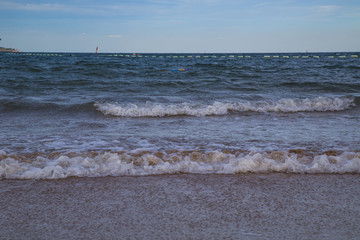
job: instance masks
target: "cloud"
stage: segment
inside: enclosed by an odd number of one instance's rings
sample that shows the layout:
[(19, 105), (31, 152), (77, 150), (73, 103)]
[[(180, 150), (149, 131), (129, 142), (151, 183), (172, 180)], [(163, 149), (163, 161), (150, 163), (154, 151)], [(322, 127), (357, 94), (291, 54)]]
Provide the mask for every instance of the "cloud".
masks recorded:
[(90, 6), (79, 6), (75, 4), (70, 4), (72, 5), (67, 4), (47, 3), (32, 3), (29, 1), (31, 3), (23, 3), (7, 1), (1, 2), (0, 0), (0, 10), (20, 11), (37, 12), (62, 12), (75, 14), (80, 15), (78, 14), (102, 15), (106, 15), (106, 9), (98, 8), (100, 7)]
[(341, 8), (340, 6), (332, 5), (324, 5), (320, 6), (317, 6), (313, 7), (313, 11), (321, 13), (330, 13), (335, 11)]
[[(5, 1), (0, 1), (0, 10), (39, 12), (65, 12), (79, 15), (102, 16), (113, 17), (118, 16), (138, 19), (138, 18), (142, 19), (150, 16), (153, 17), (159, 17), (163, 16), (167, 17), (171, 16), (178, 11), (182, 11), (187, 8), (189, 4), (193, 4), (193, 1), (199, 1), (203, 2), (210, 1), (219, 1), (217, 0), (178, 0), (174, 1), (164, 0), (134, 1), (128, 1), (117, 3), (115, 0), (114, 4), (108, 3), (109, 4), (96, 3), (93, 1), (85, 6), (76, 2), (63, 4), (53, 3), (48, 0), (42, 3), (38, 3), (38, 1), (32, 0), (25, 2), (21, 2), (20, 0), (14, 1), (9, 0)], [(188, 4), (184, 4), (184, 2), (189, 2)]]
[(35, 11), (69, 11), (71, 8), (68, 6), (60, 4), (42, 3), (43, 4), (29, 3), (18, 3), (6, 1), (7, 2), (0, 2), (0, 6), (2, 9), (13, 10)]
[(322, 15), (327, 16), (334, 13), (340, 9), (341, 8), (340, 6), (332, 5), (323, 5), (319, 6), (315, 6), (310, 9), (317, 14), (318, 14)]
[(112, 38), (122, 38), (123, 36), (124, 35), (116, 34), (110, 34), (112, 35), (108, 35), (107, 37)]

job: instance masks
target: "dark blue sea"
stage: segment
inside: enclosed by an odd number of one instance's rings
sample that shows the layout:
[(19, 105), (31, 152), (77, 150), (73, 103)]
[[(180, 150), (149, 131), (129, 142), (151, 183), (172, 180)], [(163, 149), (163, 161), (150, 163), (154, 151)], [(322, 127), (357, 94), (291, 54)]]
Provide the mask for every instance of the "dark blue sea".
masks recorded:
[(0, 179), (53, 179), (75, 177), (128, 176), (191, 173), (237, 174), (242, 173), (360, 173), (360, 64), (359, 53), (219, 54), (118, 54), (42, 53), (1, 53), (0, 61)]
[(0, 53), (0, 240), (27, 239), (247, 239), (253, 240), (276, 239), (303, 239), (340, 240), (359, 239), (360, 233), (360, 53), (212, 54), (40, 53)]

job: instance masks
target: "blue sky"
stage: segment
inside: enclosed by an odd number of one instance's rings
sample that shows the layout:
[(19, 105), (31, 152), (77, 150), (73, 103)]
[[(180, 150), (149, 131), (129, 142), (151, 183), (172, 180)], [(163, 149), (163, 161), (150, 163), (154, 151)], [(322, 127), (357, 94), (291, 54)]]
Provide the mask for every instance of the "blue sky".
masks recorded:
[(81, 52), (94, 52), (99, 45), (99, 52), (143, 52), (176, 53), (205, 52), (210, 53), (221, 52), (228, 53), (273, 52), (360, 51), (360, 0), (340, 0), (336, 1), (326, 0), (277, 0), (273, 1), (257, 0), (173, 0), (124, 0), (120, 1), (110, 0), (95, 1), (75, 0), (27, 0), (0, 0), (0, 46), (16, 48), (22, 51)]

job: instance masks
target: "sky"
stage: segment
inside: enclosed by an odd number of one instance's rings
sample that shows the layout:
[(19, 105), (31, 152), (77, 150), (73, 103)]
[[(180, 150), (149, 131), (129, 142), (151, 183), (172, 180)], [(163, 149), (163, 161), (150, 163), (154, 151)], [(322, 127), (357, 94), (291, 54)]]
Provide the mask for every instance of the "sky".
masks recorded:
[(100, 0), (0, 0), (0, 46), (15, 48), (25, 52), (94, 52), (97, 45), (100, 52), (126, 53), (219, 53), (314, 52), (347, 52), (360, 51), (360, 0), (354, 0), (242, 0)]

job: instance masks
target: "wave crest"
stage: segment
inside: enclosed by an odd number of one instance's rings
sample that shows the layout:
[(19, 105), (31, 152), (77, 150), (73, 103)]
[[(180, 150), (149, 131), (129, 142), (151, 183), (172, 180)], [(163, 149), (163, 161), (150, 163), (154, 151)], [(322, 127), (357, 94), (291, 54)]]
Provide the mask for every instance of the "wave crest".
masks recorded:
[(314, 153), (310, 151), (297, 150), (264, 152), (247, 152), (239, 150), (230, 150), (202, 152), (196, 150), (190, 151), (167, 150), (163, 152), (152, 152), (148, 151), (136, 152), (108, 152), (102, 153), (90, 152), (83, 154), (48, 154), (8, 155), (4, 152), (0, 152), (0, 179), (55, 179), (71, 177), (91, 177), (114, 176), (132, 176), (185, 173), (210, 174), (268, 173), (272, 172), (287, 173), (347, 173), (360, 174), (360, 152), (342, 152), (330, 151), (319, 153)]
[(275, 101), (258, 101), (225, 102), (214, 102), (213, 104), (191, 103), (165, 104), (159, 103), (147, 102), (144, 104), (130, 104), (108, 103), (95, 103), (94, 105), (96, 109), (107, 115), (126, 117), (154, 117), (177, 116), (181, 115), (190, 116), (200, 116), (221, 115), (225, 115), (231, 112), (245, 112), (249, 111), (256, 112), (283, 112), (287, 113), (302, 112), (313, 112), (336, 111), (340, 111), (345, 110), (355, 105), (354, 98), (349, 97), (335, 98), (319, 97), (312, 99), (282, 99)]

